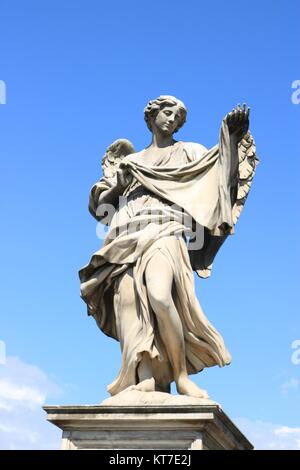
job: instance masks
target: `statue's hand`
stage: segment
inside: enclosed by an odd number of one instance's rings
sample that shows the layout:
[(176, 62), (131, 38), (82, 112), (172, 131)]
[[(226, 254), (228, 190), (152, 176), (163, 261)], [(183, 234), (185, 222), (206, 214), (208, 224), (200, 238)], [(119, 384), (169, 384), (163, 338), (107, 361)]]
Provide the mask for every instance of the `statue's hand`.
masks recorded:
[(239, 142), (244, 136), (247, 132), (249, 128), (249, 118), (250, 108), (243, 104), (241, 108), (239, 103), (233, 110), (232, 112), (228, 113), (225, 119), (226, 123), (227, 123), (230, 135), (234, 138)]
[(131, 183), (133, 177), (132, 176), (130, 172), (126, 169), (118, 169), (116, 173), (117, 181), (117, 185), (118, 189), (123, 190)]

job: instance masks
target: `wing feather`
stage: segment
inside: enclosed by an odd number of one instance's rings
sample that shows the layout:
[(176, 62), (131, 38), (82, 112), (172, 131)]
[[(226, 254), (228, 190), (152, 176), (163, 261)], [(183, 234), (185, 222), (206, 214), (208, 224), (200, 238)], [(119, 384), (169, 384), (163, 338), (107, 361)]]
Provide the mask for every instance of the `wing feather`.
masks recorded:
[(238, 145), (239, 167), (238, 185), (237, 192), (237, 197), (234, 205), (232, 210), (233, 220), (234, 225), (235, 225), (242, 211), (244, 205), (249, 193), (259, 160), (258, 156), (256, 154), (256, 148), (254, 140), (250, 132), (247, 133)]
[(111, 144), (106, 150), (106, 152), (102, 159), (102, 166), (103, 174), (105, 178), (110, 179), (114, 178), (117, 170), (121, 162), (124, 157), (130, 154), (135, 153), (135, 150), (133, 145), (129, 140), (125, 139), (118, 139)]

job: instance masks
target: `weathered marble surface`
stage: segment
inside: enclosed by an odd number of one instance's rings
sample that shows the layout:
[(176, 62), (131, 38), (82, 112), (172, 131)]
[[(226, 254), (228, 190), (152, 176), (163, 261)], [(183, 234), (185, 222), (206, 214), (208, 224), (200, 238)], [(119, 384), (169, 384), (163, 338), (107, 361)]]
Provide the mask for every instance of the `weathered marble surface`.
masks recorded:
[(136, 390), (124, 391), (114, 396), (108, 398), (101, 402), (101, 406), (164, 406), (171, 406), (194, 405), (217, 405), (217, 403), (207, 398), (201, 398), (191, 397), (184, 395), (172, 395), (168, 393), (160, 392), (144, 392)]
[(182, 101), (170, 96), (162, 96), (149, 102), (145, 109), (145, 119), (152, 136), (151, 145), (137, 153), (130, 142), (120, 138), (109, 147), (103, 159), (103, 176), (91, 189), (89, 208), (95, 218), (110, 227), (101, 249), (95, 253), (88, 264), (80, 270), (81, 294), (88, 307), (88, 313), (93, 316), (102, 331), (120, 342), (122, 351), (122, 362), (120, 372), (108, 389), (111, 395), (116, 395), (129, 387), (142, 391), (170, 392), (170, 383), (174, 380), (179, 394), (206, 399), (208, 393), (197, 386), (188, 376), (215, 365), (223, 366), (230, 363), (231, 357), (220, 334), (205, 316), (195, 294), (193, 270), (204, 278), (209, 276), (215, 255), (227, 236), (231, 234), (245, 203), (258, 162), (253, 139), (249, 131), (249, 108), (238, 106), (223, 119), (221, 126), (219, 143), (210, 150), (198, 143), (177, 141), (172, 136), (185, 123), (187, 110)]
[[(201, 450), (213, 450), (217, 449), (232, 450), (236, 449), (245, 450), (254, 448), (251, 444), (222, 410), (219, 405), (209, 400), (203, 400), (200, 405), (201, 399), (191, 399), (191, 404), (184, 403), (175, 405), (150, 405), (145, 396), (145, 405), (115, 406), (104, 405), (52, 406), (44, 406), (49, 421), (57, 426), (63, 431), (61, 448), (65, 450), (88, 449), (184, 449)], [(139, 400), (143, 403), (143, 397)]]

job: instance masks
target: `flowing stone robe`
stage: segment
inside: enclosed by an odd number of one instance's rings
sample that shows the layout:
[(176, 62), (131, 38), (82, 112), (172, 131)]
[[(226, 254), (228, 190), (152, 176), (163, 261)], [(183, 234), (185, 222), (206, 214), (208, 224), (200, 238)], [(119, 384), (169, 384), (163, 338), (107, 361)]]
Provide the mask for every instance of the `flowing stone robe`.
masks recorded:
[[(107, 335), (121, 341), (122, 361), (120, 373), (108, 389), (112, 396), (137, 383), (137, 369), (142, 353), (148, 353), (152, 362), (153, 374), (159, 391), (168, 391), (174, 378), (167, 352), (159, 333), (155, 316), (149, 302), (144, 275), (148, 261), (160, 250), (172, 269), (174, 278), (172, 296), (181, 320), (184, 334), (187, 370), (189, 374), (195, 374), (204, 368), (216, 365), (223, 366), (230, 363), (231, 358), (222, 338), (203, 313), (195, 294), (193, 269), (204, 278), (216, 252), (228, 234), (233, 232), (232, 208), (237, 194), (238, 172), (238, 151), (231, 146), (227, 125), (223, 121), (218, 145), (209, 150), (198, 144), (179, 141), (169, 148), (169, 152), (162, 155), (150, 166), (143, 165), (143, 152), (132, 154), (122, 160), (120, 167), (127, 168), (133, 176), (132, 182), (124, 191), (124, 199), (118, 206), (110, 222), (109, 231), (101, 249), (93, 255), (88, 265), (80, 270), (81, 294), (88, 307), (88, 314), (93, 316), (101, 330)], [(192, 227), (182, 217), (183, 213), (191, 217), (195, 226), (204, 228), (204, 245), (196, 250), (188, 251), (187, 242)], [(97, 220), (101, 219), (96, 213), (101, 192), (111, 187), (115, 181), (103, 177), (92, 189), (90, 195), (90, 211)], [(136, 307), (133, 311), (122, 304), (119, 287), (121, 278), (126, 274), (130, 277)]]

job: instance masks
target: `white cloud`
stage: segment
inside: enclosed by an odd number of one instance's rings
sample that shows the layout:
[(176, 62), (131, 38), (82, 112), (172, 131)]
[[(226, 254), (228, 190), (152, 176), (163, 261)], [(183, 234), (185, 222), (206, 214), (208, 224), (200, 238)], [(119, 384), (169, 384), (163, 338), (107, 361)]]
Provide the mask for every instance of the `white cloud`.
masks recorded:
[(36, 389), (32, 388), (32, 387), (16, 385), (8, 380), (0, 379), (0, 398), (5, 401), (11, 401), (16, 403), (20, 403), (24, 406), (29, 406), (30, 408), (34, 408), (38, 405), (41, 406), (45, 401), (45, 394)]
[(245, 418), (237, 418), (235, 423), (253, 445), (256, 450), (300, 450), (300, 427), (290, 427), (269, 422), (258, 421), (252, 421)]
[(0, 449), (58, 449), (60, 445), (61, 431), (46, 421), (46, 415), (42, 408), (45, 400), (58, 395), (60, 391), (57, 385), (50, 380), (45, 373), (35, 366), (25, 363), (16, 357), (8, 357), (6, 363), (0, 366)]

